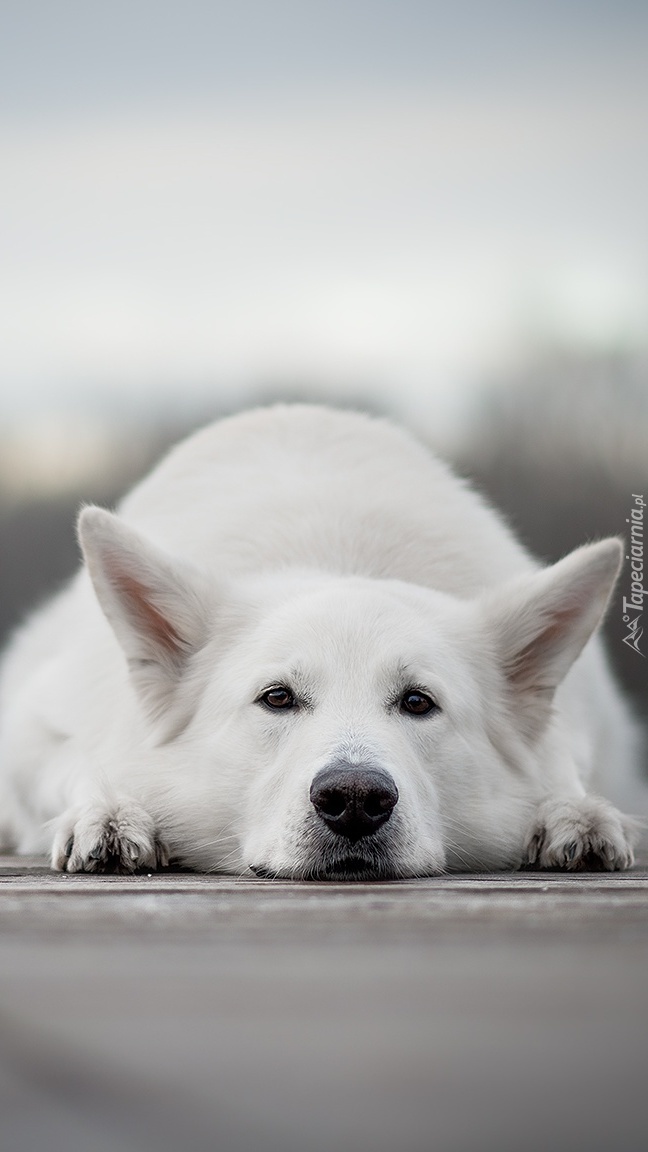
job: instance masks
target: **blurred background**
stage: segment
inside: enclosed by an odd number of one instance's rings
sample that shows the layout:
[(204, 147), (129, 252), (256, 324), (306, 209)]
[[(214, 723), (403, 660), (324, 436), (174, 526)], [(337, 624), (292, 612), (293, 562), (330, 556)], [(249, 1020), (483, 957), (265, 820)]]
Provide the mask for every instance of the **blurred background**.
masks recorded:
[[(536, 554), (549, 561), (586, 539), (625, 530), (633, 493), (646, 493), (648, 449), (648, 5), (642, 0), (277, 0), (183, 1), (0, 0), (0, 637), (77, 565), (73, 520), (81, 499), (112, 503), (168, 444), (207, 418), (277, 399), (323, 400), (392, 415), (410, 426), (492, 495)], [(640, 710), (647, 711), (646, 660), (622, 643), (626, 631), (617, 602), (608, 620), (609, 650)]]
[[(0, 641), (77, 566), (74, 519), (82, 499), (112, 504), (172, 441), (215, 416), (279, 399), (323, 400), (392, 416), (408, 425), (490, 494), (537, 556), (549, 561), (588, 539), (625, 532), (634, 494), (648, 490), (648, 3), (638, 0), (0, 0)], [(542, 877), (460, 886), (346, 892), (196, 877), (62, 878), (5, 859), (0, 870), (0, 1143), (13, 1152), (112, 1152), (358, 1149), (446, 1152), (640, 1148), (645, 1135), (646, 1004), (645, 903), (636, 874), (618, 879)], [(628, 648), (618, 599), (607, 624), (610, 653), (639, 711), (648, 719), (648, 632), (640, 654)]]

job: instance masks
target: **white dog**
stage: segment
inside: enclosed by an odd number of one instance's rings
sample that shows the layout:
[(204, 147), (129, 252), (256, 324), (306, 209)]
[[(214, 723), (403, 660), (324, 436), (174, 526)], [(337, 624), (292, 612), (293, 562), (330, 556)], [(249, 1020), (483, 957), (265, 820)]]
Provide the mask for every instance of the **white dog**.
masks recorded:
[(53, 868), (74, 871), (151, 869), (171, 861), (197, 869), (293, 878), (360, 879), (423, 876), (451, 870), (539, 867), (625, 869), (632, 863), (633, 822), (595, 794), (605, 770), (626, 771), (633, 753), (633, 728), (592, 635), (601, 621), (623, 554), (615, 538), (585, 546), (550, 568), (539, 567), (482, 499), (406, 434), (381, 420), (314, 407), (282, 406), (245, 413), (207, 428), (177, 447), (121, 504), (118, 515), (90, 506), (80, 515), (79, 532), (86, 568), (18, 633), (6, 657), (1, 691), (2, 845), (20, 852), (50, 850)]

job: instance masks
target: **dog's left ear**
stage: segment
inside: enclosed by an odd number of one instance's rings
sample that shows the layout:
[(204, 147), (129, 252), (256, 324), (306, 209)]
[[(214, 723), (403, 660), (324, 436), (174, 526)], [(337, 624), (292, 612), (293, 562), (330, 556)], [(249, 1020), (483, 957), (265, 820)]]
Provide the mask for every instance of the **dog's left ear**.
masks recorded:
[(101, 508), (87, 506), (80, 514), (78, 525), (79, 540), (98, 601), (125, 654), (132, 682), (150, 718), (157, 721), (166, 715), (170, 721), (175, 692), (190, 658), (204, 643), (208, 633), (207, 602), (200, 585), (199, 575), (153, 546), (116, 516)]
[(514, 695), (514, 707), (528, 735), (535, 736), (547, 720), (553, 693), (602, 619), (621, 565), (623, 552), (621, 542), (613, 538), (578, 549), (556, 564), (530, 576), (521, 578), (483, 597), (488, 627), (508, 683)]

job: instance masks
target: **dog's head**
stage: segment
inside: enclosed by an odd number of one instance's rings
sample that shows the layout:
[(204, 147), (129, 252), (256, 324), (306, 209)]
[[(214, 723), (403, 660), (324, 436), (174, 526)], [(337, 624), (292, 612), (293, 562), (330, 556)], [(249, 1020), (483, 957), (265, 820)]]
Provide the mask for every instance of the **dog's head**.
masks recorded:
[(131, 784), (158, 820), (178, 859), (189, 866), (278, 877), (337, 879), (391, 878), (438, 873), (446, 868), (501, 867), (519, 863), (526, 829), (543, 785), (539, 765), (550, 755), (552, 694), (599, 623), (618, 569), (622, 549), (615, 539), (582, 548), (551, 568), (532, 572), (470, 602), (398, 581), (289, 572), (220, 583), (164, 555), (110, 513), (87, 508), (81, 516), (80, 537), (97, 596), (124, 652), (141, 714), (141, 769), (135, 763)]

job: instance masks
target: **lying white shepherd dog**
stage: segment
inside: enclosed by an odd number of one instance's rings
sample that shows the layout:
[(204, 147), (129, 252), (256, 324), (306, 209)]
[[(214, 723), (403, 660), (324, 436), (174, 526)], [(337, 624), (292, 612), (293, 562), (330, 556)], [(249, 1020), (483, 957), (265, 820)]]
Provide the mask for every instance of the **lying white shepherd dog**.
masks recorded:
[(225, 419), (184, 441), (121, 503), (118, 515), (90, 506), (80, 514), (79, 534), (86, 565), (68, 588), (19, 631), (5, 659), (1, 698), (2, 845), (20, 852), (51, 850), (52, 867), (70, 872), (151, 869), (171, 861), (195, 869), (293, 878), (360, 879), (424, 876), (450, 870), (535, 867), (624, 869), (632, 864), (633, 822), (588, 789), (599, 786), (604, 770), (627, 771), (633, 730), (593, 634), (601, 620), (623, 556), (615, 538), (581, 548), (551, 568), (540, 568), (483, 500), (406, 434), (381, 420), (309, 406), (279, 406)]

